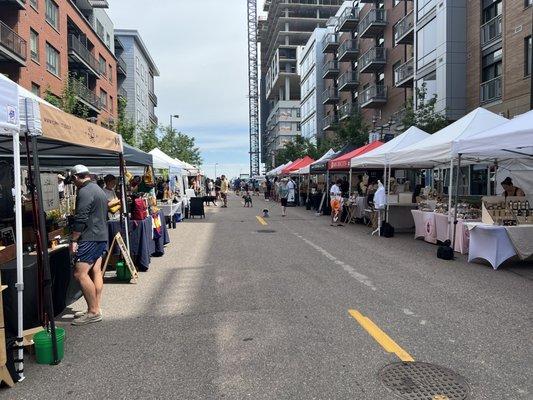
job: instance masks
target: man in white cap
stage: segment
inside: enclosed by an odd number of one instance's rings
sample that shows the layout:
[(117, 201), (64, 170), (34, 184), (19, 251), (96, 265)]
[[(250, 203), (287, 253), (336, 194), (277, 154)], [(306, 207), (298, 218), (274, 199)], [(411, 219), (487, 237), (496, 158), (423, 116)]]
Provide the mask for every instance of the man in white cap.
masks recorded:
[(74, 271), (74, 277), (79, 282), (88, 307), (86, 312), (77, 313), (72, 325), (84, 325), (101, 321), (102, 317), (100, 306), (103, 286), (103, 278), (101, 268), (103, 255), (107, 250), (108, 240), (107, 221), (108, 201), (104, 192), (96, 183), (92, 182), (88, 168), (83, 165), (76, 165), (71, 169), (72, 180), (77, 189), (76, 212), (74, 217), (71, 238), (71, 250), (75, 255), (76, 264)]

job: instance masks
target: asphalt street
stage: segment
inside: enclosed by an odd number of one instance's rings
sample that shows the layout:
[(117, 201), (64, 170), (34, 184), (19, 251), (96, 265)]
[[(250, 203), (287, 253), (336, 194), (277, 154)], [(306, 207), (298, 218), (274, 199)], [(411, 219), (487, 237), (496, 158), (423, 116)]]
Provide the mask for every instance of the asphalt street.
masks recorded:
[[(533, 399), (533, 323), (531, 310), (533, 303), (533, 265), (520, 265), (495, 271), (486, 265), (468, 264), (464, 255), (451, 262), (436, 259), (436, 246), (412, 239), (412, 234), (401, 234), (389, 239), (369, 236), (370, 229), (361, 225), (331, 227), (328, 217), (319, 217), (303, 208), (289, 208), (287, 217), (282, 218), (278, 205), (254, 198), (254, 208), (243, 208), (240, 199), (232, 194), (228, 209), (207, 207), (207, 219), (187, 220), (170, 231), (171, 241), (164, 257), (153, 259), (150, 271), (141, 274), (138, 285), (122, 284), (108, 278), (104, 290), (104, 322), (82, 327), (71, 326), (68, 312), (61, 320), (67, 330), (66, 357), (59, 366), (38, 366), (29, 355), (25, 380), (9, 390), (0, 390), (0, 398), (20, 399), (398, 399), (380, 381), (380, 371), (389, 364), (409, 359), (444, 366), (465, 378), (471, 387), (471, 399), (510, 400)], [(257, 218), (264, 207), (270, 210), (270, 218)], [(84, 309), (82, 300), (73, 309)]]

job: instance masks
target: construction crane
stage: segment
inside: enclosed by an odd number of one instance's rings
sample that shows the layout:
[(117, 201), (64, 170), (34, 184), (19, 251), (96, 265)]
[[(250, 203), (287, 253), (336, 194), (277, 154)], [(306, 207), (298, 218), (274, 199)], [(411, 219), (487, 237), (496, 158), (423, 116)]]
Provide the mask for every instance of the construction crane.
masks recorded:
[(248, 35), (248, 69), (249, 91), (249, 136), (250, 178), (260, 174), (260, 148), (259, 125), (259, 112), (258, 57), (258, 40), (257, 11), (257, 0), (247, 0), (248, 11), (247, 15)]

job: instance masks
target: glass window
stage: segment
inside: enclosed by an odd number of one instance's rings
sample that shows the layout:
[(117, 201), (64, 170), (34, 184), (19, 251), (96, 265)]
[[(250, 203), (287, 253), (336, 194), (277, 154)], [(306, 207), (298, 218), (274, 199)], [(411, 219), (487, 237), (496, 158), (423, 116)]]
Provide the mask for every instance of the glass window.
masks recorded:
[(113, 78), (113, 73), (112, 66), (110, 63), (108, 66), (109, 75), (108, 78), (109, 76), (109, 81), (111, 82), (113, 81), (112, 76)]
[(38, 9), (38, 0), (30, 0), (29, 2), (32, 7), (36, 9)]
[(113, 112), (114, 110), (114, 100), (112, 96), (109, 96), (110, 101), (109, 102), (109, 108), (110, 112)]
[(57, 76), (61, 75), (60, 74), (60, 67), (59, 52), (53, 47), (48, 43), (46, 43), (46, 59), (47, 57), (46, 65), (47, 71), (48, 71)]
[(103, 40), (104, 38), (104, 28), (102, 24), (97, 19), (96, 24), (96, 30), (99, 37)]
[(421, 90), (424, 84), (425, 84), (426, 93), (425, 98), (425, 102), (430, 100), (437, 95), (437, 88), (436, 71), (429, 74), (416, 81), (417, 88)]
[(483, 2), (484, 9), (483, 7), (482, 16), (482, 24), (483, 24), (491, 20), (502, 13), (502, 4), (501, 0), (497, 0), (497, 1), (488, 2), (489, 4), (488, 5), (486, 1)]
[(40, 96), (40, 86), (37, 84), (33, 82), (32, 82), (31, 86), (31, 90), (34, 95), (39, 96)]
[(59, 30), (59, 8), (57, 4), (51, 0), (46, 0), (46, 8), (45, 15), (46, 21), (56, 29)]
[(417, 18), (420, 19), (434, 9), (436, 5), (436, 0), (419, 0), (417, 3)]
[(30, 31), (30, 45), (31, 59), (38, 62), (39, 60), (39, 34), (32, 29)]
[(427, 65), (436, 59), (437, 34), (436, 29), (436, 19), (434, 19), (417, 32), (417, 66), (419, 69)]
[(102, 89), (100, 89), (100, 100), (101, 106), (105, 109), (107, 109), (108, 97), (108, 95), (106, 91)]
[(99, 59), (99, 68), (100, 72), (104, 75), (107, 75), (106, 66), (106, 61), (100, 54)]
[(403, 1), (401, 0), (393, 0), (393, 5), (394, 7), (401, 3)]
[(524, 51), (525, 55), (524, 57), (525, 61), (525, 76), (529, 76), (531, 74), (532, 70), (532, 36), (528, 36), (530, 37), (525, 38), (525, 43), (524, 47), (525, 47)]
[(502, 49), (500, 49), (486, 55), (482, 59), (482, 82), (486, 82), (497, 77), (501, 76), (502, 72)]
[(524, 0), (525, 4), (525, 8), (526, 7), (533, 5), (533, 0)]
[(106, 44), (109, 49), (111, 46), (111, 39), (109, 34), (107, 32), (106, 37)]

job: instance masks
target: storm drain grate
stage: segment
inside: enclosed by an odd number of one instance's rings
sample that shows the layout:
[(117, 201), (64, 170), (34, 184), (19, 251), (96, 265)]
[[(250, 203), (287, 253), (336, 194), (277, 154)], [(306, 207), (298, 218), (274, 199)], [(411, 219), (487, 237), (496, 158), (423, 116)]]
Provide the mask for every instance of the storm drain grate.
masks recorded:
[(411, 400), (465, 400), (470, 398), (471, 390), (466, 380), (462, 377), (449, 369), (439, 366), (421, 362), (405, 362), (401, 363), (396, 363), (385, 366), (379, 373), (379, 377), (386, 388), (399, 397)]
[(275, 230), (270, 230), (264, 229), (266, 230), (257, 230), (257, 233), (274, 233), (277, 231)]

